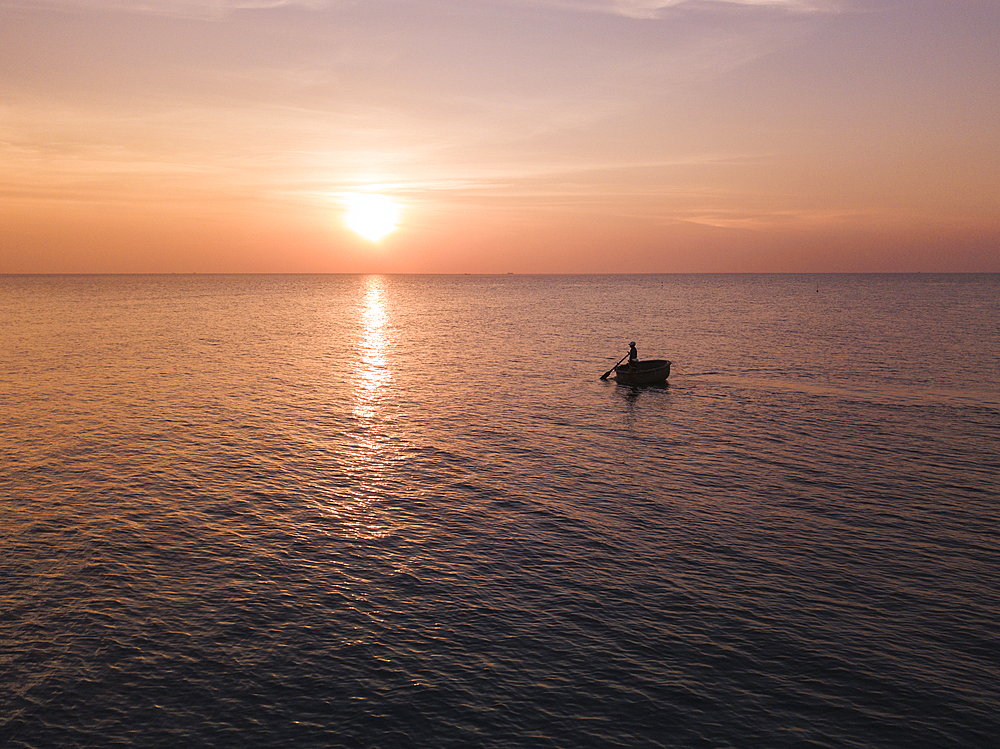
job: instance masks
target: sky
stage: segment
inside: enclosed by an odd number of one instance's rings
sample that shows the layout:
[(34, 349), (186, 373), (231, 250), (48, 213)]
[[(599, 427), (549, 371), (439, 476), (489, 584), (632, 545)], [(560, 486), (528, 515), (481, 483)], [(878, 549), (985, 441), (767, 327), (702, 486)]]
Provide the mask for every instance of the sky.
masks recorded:
[[(175, 0), (0, 0), (0, 273), (677, 273), (704, 272), (1000, 272), (1000, 4), (994, 0)], [(351, 206), (374, 204), (388, 217), (360, 216), (382, 226), (382, 238), (363, 237)]]

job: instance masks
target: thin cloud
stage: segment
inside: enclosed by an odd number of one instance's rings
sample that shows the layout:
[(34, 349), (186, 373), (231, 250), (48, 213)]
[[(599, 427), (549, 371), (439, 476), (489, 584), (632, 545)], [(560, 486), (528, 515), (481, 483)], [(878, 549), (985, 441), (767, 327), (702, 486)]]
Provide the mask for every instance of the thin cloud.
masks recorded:
[(526, 0), (527, 4), (537, 5), (568, 11), (600, 13), (638, 19), (656, 19), (664, 17), (667, 13), (673, 10), (700, 8), (709, 8), (713, 6), (741, 6), (780, 9), (797, 13), (836, 12), (843, 10), (843, 2), (836, 0)]
[(221, 18), (235, 11), (271, 9), (286, 7), (298, 7), (317, 10), (336, 4), (334, 0), (19, 0), (0, 0), (0, 9), (53, 9), (88, 12), (125, 12), (129, 13), (192, 18)]
[[(218, 18), (240, 10), (261, 10), (291, 7), (319, 10), (338, 5), (355, 4), (350, 0), (0, 0), (0, 8), (51, 8), (96, 12), (118, 11), (169, 16)], [(739, 6), (780, 9), (798, 13), (837, 12), (844, 10), (845, 0), (508, 0), (511, 4), (544, 7), (565, 11), (599, 13), (637, 19), (657, 19), (674, 9), (720, 6)], [(412, 4), (421, 0), (386, 0), (395, 4)]]

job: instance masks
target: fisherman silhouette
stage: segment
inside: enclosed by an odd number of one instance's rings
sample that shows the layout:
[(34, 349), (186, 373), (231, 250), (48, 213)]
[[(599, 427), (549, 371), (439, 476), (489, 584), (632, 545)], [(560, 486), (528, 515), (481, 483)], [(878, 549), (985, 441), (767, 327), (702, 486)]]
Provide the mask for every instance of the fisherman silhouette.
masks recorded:
[(638, 360), (638, 356), (636, 347), (636, 343), (634, 341), (630, 343), (629, 360), (629, 364), (630, 368), (635, 368), (637, 364)]

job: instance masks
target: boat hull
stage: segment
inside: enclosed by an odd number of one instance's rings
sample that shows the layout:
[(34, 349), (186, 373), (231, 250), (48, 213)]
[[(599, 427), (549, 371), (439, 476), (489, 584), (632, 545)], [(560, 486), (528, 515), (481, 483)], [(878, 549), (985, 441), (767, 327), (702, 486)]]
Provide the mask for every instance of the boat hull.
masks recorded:
[(660, 383), (666, 381), (670, 373), (671, 362), (666, 360), (645, 360), (638, 362), (634, 365), (622, 364), (615, 367), (616, 380), (619, 384), (628, 385), (644, 385)]

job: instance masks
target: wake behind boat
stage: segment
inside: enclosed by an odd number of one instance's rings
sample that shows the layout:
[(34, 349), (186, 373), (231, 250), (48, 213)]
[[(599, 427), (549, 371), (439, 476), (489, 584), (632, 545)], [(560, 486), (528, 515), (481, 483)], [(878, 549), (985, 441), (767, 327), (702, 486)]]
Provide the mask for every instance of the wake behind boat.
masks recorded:
[(619, 384), (628, 385), (644, 385), (660, 383), (666, 381), (670, 373), (671, 361), (654, 359), (616, 365), (614, 369), (616, 380)]

